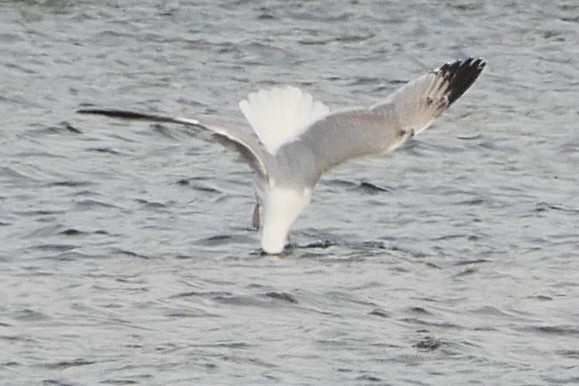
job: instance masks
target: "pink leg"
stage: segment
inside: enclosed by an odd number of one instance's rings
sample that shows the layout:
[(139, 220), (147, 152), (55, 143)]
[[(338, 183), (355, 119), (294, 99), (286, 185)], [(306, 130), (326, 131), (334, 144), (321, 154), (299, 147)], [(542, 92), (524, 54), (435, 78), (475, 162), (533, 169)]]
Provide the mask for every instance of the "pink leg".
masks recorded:
[(252, 225), (254, 229), (259, 230), (260, 226), (260, 208), (259, 203), (256, 203), (255, 207), (254, 208), (252, 219)]

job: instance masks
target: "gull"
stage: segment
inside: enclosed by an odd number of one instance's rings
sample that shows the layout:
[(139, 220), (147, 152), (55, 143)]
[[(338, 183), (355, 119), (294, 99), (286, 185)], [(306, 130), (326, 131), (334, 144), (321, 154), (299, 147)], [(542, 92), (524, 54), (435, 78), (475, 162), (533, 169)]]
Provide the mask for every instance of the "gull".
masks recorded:
[(474, 83), (487, 63), (482, 58), (470, 58), (447, 63), (439, 68), (404, 85), (384, 100), (367, 108), (354, 108), (331, 111), (326, 105), (313, 99), (310, 94), (292, 86), (278, 87), (249, 94), (247, 98), (239, 102), (239, 107), (253, 130), (253, 134), (243, 130), (207, 125), (195, 119), (182, 118), (113, 109), (80, 109), (77, 113), (101, 115), (116, 118), (185, 125), (214, 134), (220, 142), (234, 147), (253, 170), (255, 175), (254, 184), (257, 200), (252, 219), (254, 227), (262, 229), (261, 248), (264, 253), (273, 255), (282, 253), (288, 242), (290, 227), (310, 203), (313, 189), (324, 173), (336, 166), (349, 160), (388, 153), (399, 147), (408, 140), (426, 129)]

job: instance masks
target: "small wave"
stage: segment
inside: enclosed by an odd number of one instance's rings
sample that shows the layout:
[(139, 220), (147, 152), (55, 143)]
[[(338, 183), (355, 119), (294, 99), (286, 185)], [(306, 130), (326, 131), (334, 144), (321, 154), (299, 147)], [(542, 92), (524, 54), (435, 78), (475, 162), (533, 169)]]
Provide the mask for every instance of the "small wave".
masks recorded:
[(265, 295), (266, 297), (294, 304), (297, 304), (298, 302), (292, 295), (287, 293), (281, 292), (267, 292)]
[(442, 346), (443, 342), (439, 339), (432, 337), (428, 336), (423, 338), (413, 346), (417, 348), (418, 349), (424, 351), (434, 351), (438, 349)]
[(85, 149), (90, 152), (105, 153), (115, 155), (124, 155), (121, 152), (108, 147), (93, 147)]
[(116, 208), (118, 209), (119, 207), (111, 204), (92, 199), (85, 199), (75, 203), (75, 207), (79, 210), (91, 210), (97, 208)]
[(61, 370), (73, 367), (76, 367), (90, 365), (97, 363), (96, 361), (92, 361), (79, 358), (69, 361), (61, 361), (48, 363), (43, 366), (50, 369), (61, 369)]
[(579, 328), (576, 326), (568, 326), (546, 325), (541, 326), (535, 326), (524, 328), (524, 329), (535, 332), (538, 332), (542, 334), (560, 336), (570, 336), (579, 337)]
[(70, 251), (77, 248), (77, 246), (76, 245), (66, 244), (44, 244), (35, 246), (33, 248), (44, 251), (59, 252), (65, 252)]
[(115, 249), (113, 253), (115, 255), (120, 255), (132, 257), (137, 257), (137, 258), (149, 260), (150, 258), (149, 256), (132, 251), (124, 249)]
[(94, 183), (87, 181), (62, 180), (62, 181), (49, 182), (44, 186), (51, 187), (70, 187), (72, 188), (89, 186), (94, 185)]
[(68, 236), (77, 236), (86, 234), (87, 233), (76, 229), (70, 228), (67, 229), (59, 233), (60, 234)]

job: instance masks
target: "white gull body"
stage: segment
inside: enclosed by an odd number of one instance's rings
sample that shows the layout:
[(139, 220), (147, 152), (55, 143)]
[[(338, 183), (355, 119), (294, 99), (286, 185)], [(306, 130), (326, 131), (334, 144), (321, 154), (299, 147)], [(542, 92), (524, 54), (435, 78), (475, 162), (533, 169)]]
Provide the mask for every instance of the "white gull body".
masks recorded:
[[(214, 134), (226, 144), (234, 146), (254, 170), (256, 177), (255, 186), (258, 202), (254, 215), (254, 225), (258, 227), (261, 217), (262, 227), (261, 249), (267, 254), (279, 254), (284, 250), (292, 224), (309, 204), (314, 187), (324, 173), (333, 167), (351, 159), (387, 153), (395, 149), (413, 136), (423, 131), (474, 83), (486, 64), (482, 59), (469, 58), (446, 64), (434, 71), (406, 84), (383, 101), (368, 108), (348, 109), (332, 112), (322, 103), (313, 99), (311, 95), (295, 87), (288, 86), (252, 93), (238, 104), (252, 128), (255, 136), (241, 130), (206, 125), (192, 119), (145, 114), (121, 110), (83, 109), (79, 113), (104, 115), (112, 117), (189, 125)], [(259, 215), (259, 204), (263, 209), (263, 217)]]

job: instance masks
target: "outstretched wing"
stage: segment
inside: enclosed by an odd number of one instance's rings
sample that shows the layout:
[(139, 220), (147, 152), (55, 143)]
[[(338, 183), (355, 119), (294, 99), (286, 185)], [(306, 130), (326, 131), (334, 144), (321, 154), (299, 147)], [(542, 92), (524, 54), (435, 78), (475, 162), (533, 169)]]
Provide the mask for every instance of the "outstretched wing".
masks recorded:
[(325, 171), (343, 162), (355, 158), (386, 153), (395, 149), (415, 134), (423, 131), (450, 105), (458, 98), (474, 83), (486, 64), (482, 59), (468, 59), (443, 65), (440, 69), (414, 80), (402, 87), (384, 101), (367, 109), (349, 110), (334, 113), (326, 116), (313, 123), (297, 140), (286, 144), (278, 150), (277, 158), (282, 168), (293, 169), (300, 168), (304, 179), (310, 184), (314, 184)]
[(371, 107), (369, 111), (384, 112), (392, 111), (399, 121), (403, 129), (410, 130), (417, 134), (428, 128), (433, 121), (462, 95), (466, 92), (478, 77), (487, 64), (483, 59), (470, 58), (445, 64), (440, 68), (405, 85), (396, 91), (385, 100)]
[(78, 113), (85, 114), (101, 115), (116, 118), (131, 120), (137, 120), (154, 122), (179, 124), (207, 131), (213, 133), (217, 138), (221, 142), (225, 145), (230, 145), (237, 149), (241, 155), (256, 172), (267, 179), (271, 165), (271, 157), (263, 151), (260, 145), (254, 137), (242, 131), (229, 128), (205, 125), (194, 119), (190, 119), (177, 117), (172, 117), (111, 109), (82, 109), (77, 111)]

